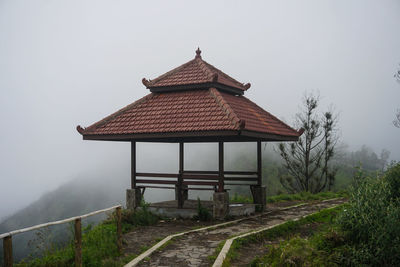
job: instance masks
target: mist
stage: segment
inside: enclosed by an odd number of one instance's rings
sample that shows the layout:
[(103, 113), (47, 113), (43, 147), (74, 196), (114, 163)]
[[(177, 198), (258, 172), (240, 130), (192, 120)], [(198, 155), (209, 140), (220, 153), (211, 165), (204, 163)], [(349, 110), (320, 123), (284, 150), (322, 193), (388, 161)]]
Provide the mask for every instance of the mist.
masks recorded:
[[(28, 1), (2, 0), (0, 4), (0, 123), (1, 127), (0, 150), (0, 220), (67, 182), (87, 179), (105, 186), (121, 181), (120, 188), (129, 187), (129, 175), (130, 147), (128, 143), (116, 142), (83, 141), (75, 127), (79, 124), (86, 127), (149, 93), (140, 81), (144, 77), (152, 79), (194, 58), (197, 47), (201, 48), (203, 59), (240, 81), (253, 84), (245, 96), (291, 125), (306, 90), (320, 92), (322, 108), (332, 104), (340, 115), (339, 123), (342, 141), (353, 151), (366, 144), (377, 152), (384, 148), (391, 150), (391, 160), (400, 160), (400, 130), (392, 125), (396, 110), (400, 105), (400, 85), (393, 76), (400, 64), (400, 1), (254, 1), (250, 2), (216, 1), (189, 2), (185, 1), (54, 1), (44, 0)], [(174, 172), (178, 166), (178, 146), (174, 144), (157, 144), (139, 143), (138, 148), (138, 170)], [(216, 170), (216, 144), (187, 145), (185, 168)], [(160, 198), (172, 198), (173, 192), (147, 190), (145, 197), (151, 202)], [(227, 157), (246, 148), (245, 144), (241, 146), (230, 145), (226, 153)], [(125, 195), (125, 191), (121, 191), (121, 200)]]

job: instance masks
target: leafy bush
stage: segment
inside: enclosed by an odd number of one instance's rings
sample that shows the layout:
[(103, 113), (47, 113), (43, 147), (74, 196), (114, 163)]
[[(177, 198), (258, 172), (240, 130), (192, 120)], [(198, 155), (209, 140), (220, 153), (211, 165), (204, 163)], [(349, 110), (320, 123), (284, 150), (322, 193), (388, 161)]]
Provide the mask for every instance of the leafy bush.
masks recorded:
[(198, 197), (197, 214), (194, 219), (196, 219), (202, 221), (208, 221), (212, 220), (212, 216), (210, 212), (207, 208), (202, 206), (201, 203), (200, 199)]
[(139, 208), (135, 210), (136, 211), (125, 209), (127, 210), (122, 210), (121, 216), (123, 227), (124, 232), (128, 231), (132, 228), (136, 226), (147, 226), (156, 224), (159, 221), (160, 217), (154, 214), (148, 210), (148, 204), (146, 204), (143, 200)]
[(396, 165), (390, 166), (388, 170), (386, 171), (384, 179), (388, 182), (390, 189), (390, 198), (395, 201), (400, 201), (400, 163)]
[(389, 169), (382, 177), (373, 178), (369, 177), (364, 177), (360, 172), (356, 177), (355, 184), (350, 193), (350, 201), (346, 208), (338, 218), (338, 222), (339, 226), (344, 233), (347, 245), (342, 253), (343, 264), (348, 265), (392, 266), (396, 266), (400, 265), (400, 205), (399, 197), (400, 183), (400, 163)]

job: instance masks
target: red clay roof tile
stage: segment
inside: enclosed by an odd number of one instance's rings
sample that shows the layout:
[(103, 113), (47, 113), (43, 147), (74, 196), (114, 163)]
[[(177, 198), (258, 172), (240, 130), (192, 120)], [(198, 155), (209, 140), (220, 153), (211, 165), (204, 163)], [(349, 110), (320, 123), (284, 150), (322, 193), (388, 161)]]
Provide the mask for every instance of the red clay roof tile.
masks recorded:
[(152, 93), (116, 112), (85, 129), (78, 125), (77, 130), (84, 136), (103, 136), (107, 135), (118, 136), (141, 134), (163, 134), (186, 133), (190, 132), (197, 136), (201, 136), (201, 132), (214, 131), (234, 131), (238, 134), (244, 131), (269, 135), (271, 140), (295, 140), (302, 134), (284, 123), (236, 91), (227, 91), (223, 88), (219, 89), (204, 87), (204, 84), (210, 83), (214, 84), (218, 83), (241, 90), (247, 90), (249, 86), (240, 83), (201, 59), (199, 48), (194, 59), (152, 81), (142, 80), (148, 88), (157, 87), (183, 85), (191, 85), (179, 91), (160, 91)]
[(198, 49), (196, 52), (196, 57), (192, 60), (160, 76), (152, 80), (148, 80), (144, 79), (142, 80), (147, 88), (164, 87), (201, 84), (214, 82), (245, 91), (250, 87), (250, 83), (246, 84), (241, 83), (236, 80), (210, 64), (206, 62), (202, 59), (200, 55), (201, 51)]
[(83, 130), (83, 135), (110, 135), (154, 133), (195, 132), (217, 130), (234, 130), (238, 131), (243, 130), (285, 136), (299, 136), (298, 132), (293, 129), (243, 96), (237, 96), (221, 92), (214, 88), (206, 90), (198, 90), (179, 92), (153, 93), (98, 122)]

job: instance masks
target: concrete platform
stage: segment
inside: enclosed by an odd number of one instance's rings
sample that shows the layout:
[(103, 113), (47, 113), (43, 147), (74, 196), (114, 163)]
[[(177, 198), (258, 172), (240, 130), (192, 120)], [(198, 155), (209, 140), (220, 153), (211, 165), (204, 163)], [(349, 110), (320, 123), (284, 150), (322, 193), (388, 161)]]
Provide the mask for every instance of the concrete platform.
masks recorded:
[[(198, 200), (186, 200), (182, 209), (177, 208), (178, 204), (176, 200), (172, 200), (170, 201), (166, 201), (154, 203), (151, 203), (148, 209), (152, 212), (161, 216), (175, 218), (192, 218), (197, 215)], [(242, 204), (234, 203), (236, 204), (230, 204), (229, 209), (229, 216), (239, 216), (250, 215), (255, 213), (255, 205), (246, 203)], [(213, 201), (209, 201), (201, 200), (201, 205), (209, 210), (212, 215), (213, 212)]]

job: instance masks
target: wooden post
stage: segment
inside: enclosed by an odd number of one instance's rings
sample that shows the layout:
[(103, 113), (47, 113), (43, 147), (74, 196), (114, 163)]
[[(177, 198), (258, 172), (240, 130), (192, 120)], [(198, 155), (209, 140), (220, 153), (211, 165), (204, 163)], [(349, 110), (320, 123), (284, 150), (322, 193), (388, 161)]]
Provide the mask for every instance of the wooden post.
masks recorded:
[(185, 143), (181, 142), (179, 144), (179, 167), (178, 186), (178, 208), (183, 208), (184, 201), (183, 196), (183, 181), (184, 163), (184, 144)]
[(224, 144), (223, 142), (219, 142), (219, 177), (218, 188), (218, 192), (224, 192)]
[(122, 233), (121, 216), (121, 207), (117, 207), (116, 210), (116, 214), (117, 238), (117, 245), (119, 253), (122, 254)]
[(257, 176), (258, 180), (257, 181), (257, 185), (260, 186), (262, 185), (262, 153), (261, 148), (262, 144), (261, 141), (257, 141)]
[(131, 141), (131, 189), (132, 189), (136, 188), (136, 143), (135, 141)]
[(79, 218), (75, 219), (75, 223), (74, 227), (75, 233), (75, 266), (78, 267), (82, 267), (82, 243), (81, 224), (81, 220), (82, 219)]
[(10, 235), (5, 237), (4, 236), (3, 243), (4, 261), (4, 266), (7, 267), (12, 267), (13, 265), (13, 261), (12, 242), (12, 236)]

